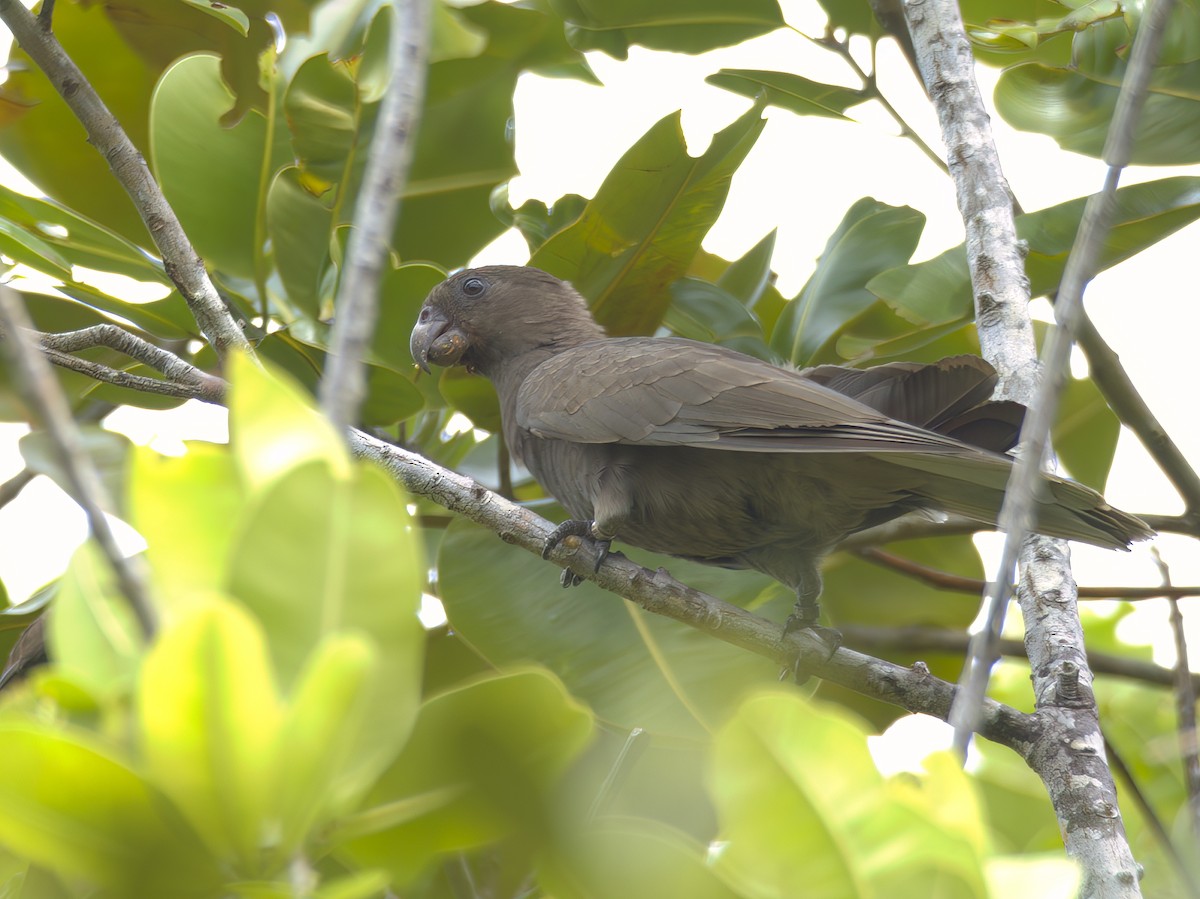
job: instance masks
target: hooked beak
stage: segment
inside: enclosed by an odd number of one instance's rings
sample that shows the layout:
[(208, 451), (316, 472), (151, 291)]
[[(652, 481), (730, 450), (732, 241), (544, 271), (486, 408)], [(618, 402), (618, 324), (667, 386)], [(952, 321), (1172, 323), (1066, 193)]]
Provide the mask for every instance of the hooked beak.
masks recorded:
[(457, 364), (468, 347), (469, 343), (466, 333), (460, 328), (451, 324), (445, 313), (435, 307), (427, 305), (422, 307), (420, 315), (411, 335), (410, 350), (415, 361), (422, 370), (428, 373), (430, 363), (448, 367)]

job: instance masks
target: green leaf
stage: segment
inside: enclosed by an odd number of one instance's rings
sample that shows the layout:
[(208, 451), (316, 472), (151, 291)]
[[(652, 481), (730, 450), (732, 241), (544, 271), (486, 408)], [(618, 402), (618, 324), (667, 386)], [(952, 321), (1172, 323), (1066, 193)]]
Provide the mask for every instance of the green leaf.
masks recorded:
[(720, 213), (733, 175), (754, 144), (765, 123), (757, 105), (716, 135), (702, 157), (688, 156), (677, 112), (659, 121), (621, 158), (576, 222), (544, 243), (529, 263), (573, 283), (590, 302), (597, 319), (613, 335), (650, 333), (658, 326), (671, 298), (665, 287), (686, 273), (700, 247), (701, 241)]
[(204, 54), (186, 57), (166, 70), (153, 95), (150, 124), (152, 165), (164, 192), (197, 250), (209, 264), (235, 277), (250, 278), (255, 274), (255, 258), (260, 252), (256, 229), (260, 198), (268, 186), (262, 182), (264, 154), (269, 154), (272, 170), (288, 160), (278, 135), (274, 147), (267, 148), (268, 126), (260, 113), (247, 114), (235, 127), (222, 126), (222, 117), (234, 104), (234, 96), (221, 80), (219, 58)]
[(671, 285), (672, 303), (665, 314), (663, 324), (676, 335), (696, 340), (727, 345), (760, 358), (769, 359), (771, 355), (763, 338), (762, 328), (758, 321), (739, 300), (715, 285), (693, 278), (683, 278)]
[(618, 59), (626, 59), (630, 44), (639, 44), (653, 49), (696, 54), (720, 47), (729, 46), (770, 32), (785, 25), (777, 0), (603, 0), (551, 0), (551, 6), (566, 23), (568, 37), (579, 50), (601, 50)]
[[(1124, 21), (1117, 19), (1090, 28), (1076, 38), (1072, 65), (1055, 66), (1033, 61), (1007, 69), (1001, 76), (995, 95), (998, 112), (1014, 127), (1049, 135), (1065, 149), (1096, 157), (1101, 155), (1125, 70), (1130, 34)], [(1139, 116), (1131, 162), (1142, 165), (1179, 165), (1200, 162), (1200, 60), (1193, 59), (1173, 65), (1160, 64), (1155, 70)], [(1189, 51), (1181, 50), (1183, 57), (1191, 55)]]
[(301, 169), (313, 178), (329, 183), (343, 182), (348, 162), (355, 150), (359, 123), (357, 90), (346, 63), (333, 63), (325, 54), (306, 60), (292, 78), (284, 95), (283, 104), (294, 152)]
[(819, 0), (821, 8), (827, 13), (830, 28), (840, 28), (852, 35), (865, 35), (877, 40), (884, 32), (876, 18), (871, 4), (866, 0)]
[(49, 654), (63, 673), (98, 699), (120, 698), (131, 690), (140, 663), (143, 649), (142, 636), (136, 619), (125, 597), (119, 592), (110, 566), (97, 547), (89, 542), (80, 547), (60, 581), (53, 612), (48, 621), (47, 638)]
[[(556, 570), (480, 528), (456, 520), (444, 536), (438, 554), (438, 590), (453, 629), (487, 660), (502, 670), (534, 660), (548, 667), (563, 679), (572, 694), (589, 703), (600, 718), (625, 731), (639, 726), (653, 733), (692, 738), (704, 737), (709, 727), (727, 717), (750, 688), (773, 682), (779, 672), (769, 663), (681, 624), (641, 612), (623, 599), (586, 583), (566, 593), (560, 588)], [(622, 548), (627, 555), (652, 569), (665, 564), (676, 577), (696, 588), (746, 606), (759, 604), (764, 596), (777, 597), (780, 622), (793, 598), (763, 574), (729, 571)]]
[(244, 611), (231, 603), (212, 601), (164, 630), (144, 662), (138, 700), (138, 722), (141, 750), (152, 778), (178, 805), (218, 858), (251, 867), (257, 863), (265, 834), (268, 805), (267, 787), (272, 773), (273, 753), (280, 724), (280, 709), (262, 628)]
[(375, 725), (369, 718), (371, 687), (378, 675), (379, 660), (372, 642), (355, 635), (334, 635), (327, 637), (316, 646), (299, 677), (295, 693), (279, 732), (273, 792), (283, 830), (278, 851), (281, 857), (292, 857), (315, 826), (324, 823), (328, 816), (338, 810), (337, 800), (346, 794), (348, 787), (356, 791), (363, 786), (353, 765), (355, 748)]
[(908, 207), (893, 207), (870, 198), (862, 198), (849, 209), (829, 239), (813, 274), (799, 295), (784, 308), (771, 335), (771, 348), (792, 365), (802, 367), (824, 361), (835, 361), (830, 342), (847, 320), (867, 309), (876, 299), (866, 286), (879, 273), (906, 262), (914, 252), (924, 226), (925, 215)]
[[(774, 693), (751, 698), (716, 736), (709, 784), (722, 821), (722, 837), (728, 841), (716, 867), (752, 896), (790, 896), (795, 884), (804, 883), (807, 897), (881, 896), (898, 897), (954, 896), (984, 898), (986, 894), (978, 845), (942, 824), (933, 805), (883, 781), (870, 758), (862, 725), (842, 711), (804, 701), (792, 693)], [(967, 820), (968, 833), (978, 831), (979, 822)], [(967, 790), (964, 777), (956, 789)]]
[[(592, 737), (591, 715), (552, 677), (541, 670), (528, 670), (492, 677), (430, 699), (423, 706), (407, 745), (368, 795), (363, 811), (332, 833), (332, 841), (359, 864), (387, 868), (399, 884), (407, 883), (443, 854), (482, 845), (509, 833), (537, 841), (551, 836), (551, 788)], [(388, 811), (395, 805), (408, 805), (410, 810), (398, 821)], [(414, 805), (413, 798), (429, 797)]]
[(231, 387), (229, 400), (231, 441), (239, 470), (251, 488), (260, 488), (309, 460), (322, 460), (344, 474), (349, 463), (344, 443), (325, 418), (312, 408), (309, 397), (289, 379), (269, 373), (243, 356), (237, 355), (230, 362)]
[(409, 338), (424, 300), (431, 290), (447, 276), (441, 268), (424, 263), (410, 263), (398, 267), (386, 273), (380, 286), (379, 310), (371, 347), (373, 356), (397, 372), (413, 373), (415, 364), (409, 349)]
[[(97, 425), (82, 425), (78, 427), (79, 446), (99, 474), (109, 497), (115, 501), (123, 501), (125, 493), (125, 477), (129, 453), (134, 444), (125, 436)], [(47, 432), (38, 430), (22, 435), (18, 444), (22, 458), (29, 470), (48, 476), (69, 496), (75, 497), (75, 488), (63, 469), (58, 449)]]
[(772, 280), (771, 264), (777, 236), (777, 229), (773, 229), (740, 259), (730, 263), (717, 282), (718, 287), (735, 297), (748, 308), (755, 308), (763, 296)]
[(333, 189), (307, 181), (299, 167), (288, 166), (277, 173), (269, 188), (266, 204), (267, 229), (273, 248), (275, 265), (288, 298), (302, 314), (314, 319), (319, 316), (323, 299), (322, 280), (330, 264), (330, 242), (334, 215), (331, 205), (335, 197)]
[(360, 734), (354, 745), (355, 770), (347, 775), (348, 788), (364, 788), (391, 759), (409, 732), (419, 697), (423, 631), (416, 615), (424, 579), (425, 562), (396, 482), (372, 465), (335, 470), (321, 459), (287, 470), (265, 491), (247, 515), (229, 567), (229, 591), (255, 612), (265, 627), (276, 668), (285, 691), (294, 689), (311, 653), (330, 634), (357, 634), (370, 640), (380, 662), (370, 682), (368, 713), (374, 729)]
[(813, 115), (846, 120), (845, 112), (849, 107), (865, 102), (869, 99), (861, 90), (816, 82), (795, 74), (764, 70), (738, 69), (723, 69), (705, 78), (707, 83), (753, 99), (764, 97), (766, 103), (802, 115)]
[(476, 426), (497, 434), (501, 428), (501, 423), (499, 403), (494, 387), (486, 379), (470, 374), (458, 367), (452, 367), (444, 370), (438, 378), (438, 390), (450, 405), (467, 416)]
[(487, 34), (487, 47), (472, 58), (447, 59), (429, 66), (426, 96), (394, 244), (403, 260), (430, 260), (448, 268), (465, 265), (472, 256), (502, 233), (504, 225), (489, 212), (491, 196), (496, 187), (517, 174), (512, 143), (513, 94), (518, 76), (526, 71), (594, 79), (582, 56), (565, 42), (561, 20), (538, 9), (492, 2), (457, 9), (456, 14), (466, 26)]
[[(4, 91), (33, 104), (28, 112), (0, 130), (0, 154), (40, 188), (66, 206), (141, 245), (150, 246), (150, 238), (128, 195), (114, 178), (105, 159), (85, 139), (84, 129), (45, 75), (23, 50), (14, 46)], [(139, 150), (146, 154), (148, 143), (147, 109), (157, 73), (131, 53), (99, 5), (65, 3), (55, 10), (53, 31)]]
[[(1119, 188), (1114, 206), (1114, 223), (1100, 255), (1099, 270), (1104, 270), (1132, 256), (1200, 217), (1200, 177), (1175, 177)], [(964, 322), (972, 315), (973, 302), (963, 245), (924, 262), (890, 269), (873, 278), (866, 287), (911, 323), (923, 327)], [(1028, 244), (1026, 270), (1034, 297), (1052, 292), (1059, 282), (1087, 198), (1081, 198), (1017, 217), (1018, 236)]]
[(548, 893), (559, 899), (660, 899), (667, 896), (686, 896), (692, 899), (736, 899), (740, 896), (705, 859), (706, 846), (655, 821), (634, 819), (607, 818), (576, 834), (568, 847), (545, 858), (539, 867), (538, 881)]
[(1091, 378), (1079, 379), (1069, 378), (1061, 395), (1058, 419), (1052, 430), (1052, 441), (1055, 449), (1071, 477), (1098, 490), (1103, 490), (1112, 464), (1120, 431), (1120, 423)]
[(0, 723), (0, 742), (4, 747), (4, 765), (0, 767), (0, 841), (11, 850), (70, 879), (80, 878), (111, 889), (113, 895), (178, 895), (178, 885), (185, 883), (197, 890), (213, 889), (219, 880), (213, 864), (159, 795), (125, 763), (86, 734), (56, 730), (43, 723), (9, 717)]
[(175, 614), (188, 607), (193, 598), (206, 597), (224, 584), (225, 571), (236, 530), (234, 526), (245, 504), (244, 490), (228, 446), (194, 442), (183, 457), (166, 457), (146, 448), (136, 448), (132, 455), (129, 500), (132, 525), (149, 539), (145, 555), (154, 576), (154, 582), (167, 614)]
[(549, 238), (578, 220), (586, 207), (588, 200), (577, 194), (567, 194), (557, 200), (549, 207), (541, 200), (529, 199), (518, 209), (512, 209), (508, 200), (508, 184), (497, 187), (492, 197), (492, 211), (504, 223), (519, 230), (525, 239), (531, 253), (536, 252)]

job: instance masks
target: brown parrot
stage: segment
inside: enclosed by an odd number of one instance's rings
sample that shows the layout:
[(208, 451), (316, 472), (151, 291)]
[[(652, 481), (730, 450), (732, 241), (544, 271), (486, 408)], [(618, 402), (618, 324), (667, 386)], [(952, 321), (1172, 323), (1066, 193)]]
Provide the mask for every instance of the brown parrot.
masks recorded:
[[(492, 380), (499, 396), (504, 437), (512, 454), (573, 516), (548, 539), (546, 552), (570, 533), (600, 541), (600, 560), (613, 540), (704, 563), (762, 571), (796, 591), (797, 603), (786, 629), (814, 627), (819, 614), (820, 562), (844, 537), (911, 511), (951, 512), (994, 526), (1004, 495), (1024, 408), (1012, 402), (989, 402), (997, 374), (982, 358), (961, 355), (932, 364), (893, 363), (862, 370), (826, 365), (800, 371), (782, 368), (730, 349), (679, 338), (607, 337), (574, 287), (532, 267), (490, 266), (458, 272), (431, 290), (412, 333), (410, 349), (418, 365), (463, 366)], [(1049, 535), (1119, 549), (1154, 534), (1142, 521), (1109, 505), (1098, 493), (1077, 483), (1046, 474), (1038, 498), (1039, 531)]]

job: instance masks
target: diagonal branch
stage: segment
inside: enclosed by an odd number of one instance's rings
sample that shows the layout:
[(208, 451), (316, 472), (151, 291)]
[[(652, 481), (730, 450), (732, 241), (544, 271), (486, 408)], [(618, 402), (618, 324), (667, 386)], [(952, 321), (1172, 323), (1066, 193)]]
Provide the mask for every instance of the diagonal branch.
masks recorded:
[(117, 179), (129, 194), (163, 259), (165, 270), (186, 301), (202, 332), (220, 359), (233, 349), (251, 353), (250, 345), (219, 296), (207, 272), (203, 261), (194, 249), (141, 154), (48, 27), (49, 16), (40, 21), (18, 0), (0, 0), (0, 16), (22, 48), (44, 72), (87, 131), (89, 142), (104, 156)]
[(140, 560), (127, 558), (120, 549), (103, 509), (111, 504), (98, 474), (87, 456), (67, 402), (46, 360), (24, 335), (31, 330), (29, 318), (18, 292), (0, 284), (0, 320), (7, 335), (3, 347), (30, 403), (50, 436), (72, 488), (73, 497), (85, 513), (92, 534), (114, 572), (119, 588), (128, 601), (146, 637), (152, 636), (156, 628), (156, 617)]
[(429, 36), (429, 0), (397, 0), (389, 40), (389, 79), (372, 140), (367, 165), (359, 192), (345, 269), (338, 291), (328, 366), (320, 384), (320, 406), (340, 432), (355, 422), (367, 388), (362, 359), (370, 343), (376, 321), (379, 288), (414, 147), (416, 126), (423, 95)]
[[(569, 538), (549, 556), (552, 561), (655, 614), (671, 618), (773, 661), (776, 665), (791, 666), (799, 656), (800, 669), (874, 698), (946, 720), (956, 687), (931, 675), (923, 665), (906, 668), (843, 648), (828, 657), (828, 647), (808, 631), (783, 636), (780, 625), (727, 602), (692, 589), (671, 577), (663, 568), (652, 572), (619, 555), (609, 556), (593, 575), (593, 560), (587, 552), (578, 552), (578, 538)], [(532, 511), (507, 500), (466, 477), (439, 466), (421, 456), (357, 431), (351, 431), (351, 446), (357, 455), (377, 462), (408, 489), (497, 533), (501, 539), (539, 556), (553, 525)], [(1041, 720), (988, 700), (979, 733), (1024, 755), (1035, 741)]]

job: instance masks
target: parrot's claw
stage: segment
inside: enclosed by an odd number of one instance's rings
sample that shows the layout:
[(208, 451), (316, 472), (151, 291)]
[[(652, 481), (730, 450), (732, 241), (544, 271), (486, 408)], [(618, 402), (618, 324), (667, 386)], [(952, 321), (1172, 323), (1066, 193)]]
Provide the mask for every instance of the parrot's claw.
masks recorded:
[[(611, 539), (601, 539), (595, 535), (595, 522), (590, 520), (568, 519), (560, 524), (546, 539), (542, 551), (542, 558), (547, 559), (554, 548), (560, 544), (567, 537), (574, 536), (587, 539), (595, 545), (596, 556), (592, 572), (597, 572), (604, 561), (610, 555)], [(583, 582), (584, 578), (565, 568), (559, 580), (564, 588), (576, 586)]]
[[(819, 606), (815, 601), (797, 602), (796, 610), (786, 620), (783, 630), (783, 638), (802, 630), (807, 630), (819, 639), (828, 652), (826, 661), (831, 659), (843, 642), (843, 636), (840, 631), (817, 624), (820, 612)], [(780, 670), (779, 681), (791, 680), (798, 685), (804, 684), (811, 677), (799, 667), (800, 660), (798, 656), (793, 663)]]

